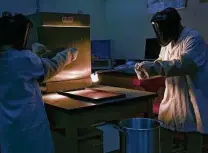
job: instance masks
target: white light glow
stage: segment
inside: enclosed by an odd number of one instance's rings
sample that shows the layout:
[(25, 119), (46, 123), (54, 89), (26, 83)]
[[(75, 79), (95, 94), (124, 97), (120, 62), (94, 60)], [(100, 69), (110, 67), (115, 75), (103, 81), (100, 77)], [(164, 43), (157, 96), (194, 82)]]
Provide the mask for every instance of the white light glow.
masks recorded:
[(153, 25), (156, 23), (152, 22)]
[(48, 94), (50, 95), (45, 95), (44, 98), (46, 98), (50, 100), (56, 100), (65, 99), (66, 97), (61, 95), (55, 94)]
[(99, 78), (97, 73), (93, 73), (92, 75), (91, 73), (91, 79), (93, 83), (95, 83), (99, 81)]

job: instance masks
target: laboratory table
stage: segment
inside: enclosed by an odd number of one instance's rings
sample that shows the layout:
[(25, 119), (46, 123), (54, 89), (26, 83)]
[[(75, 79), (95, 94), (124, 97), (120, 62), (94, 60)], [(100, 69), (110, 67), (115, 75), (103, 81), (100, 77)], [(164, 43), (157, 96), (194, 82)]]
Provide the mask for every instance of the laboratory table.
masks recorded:
[[(129, 118), (137, 117), (140, 113), (144, 113), (144, 117), (152, 118), (152, 102), (156, 95), (157, 94), (148, 92), (122, 88), (107, 86), (96, 86), (91, 88), (107, 91), (110, 91), (127, 94), (125, 98), (110, 100), (100, 103), (94, 103), (77, 100), (69, 98), (65, 96), (60, 95), (56, 93), (52, 93), (43, 95), (43, 98), (48, 115), (52, 128), (52, 133), (54, 132), (53, 129), (64, 129), (64, 135), (58, 144), (61, 145), (62, 150), (55, 152), (68, 153), (78, 153), (78, 146), (77, 142), (78, 136), (77, 134), (78, 128), (83, 128), (95, 125), (101, 123), (124, 119)], [(56, 143), (55, 146), (56, 149)]]

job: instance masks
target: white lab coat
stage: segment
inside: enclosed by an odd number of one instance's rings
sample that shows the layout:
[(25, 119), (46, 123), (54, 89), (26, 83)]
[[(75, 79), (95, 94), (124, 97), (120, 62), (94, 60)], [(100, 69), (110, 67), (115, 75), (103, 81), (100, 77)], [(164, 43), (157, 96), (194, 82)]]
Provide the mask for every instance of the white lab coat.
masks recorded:
[(68, 57), (72, 53), (62, 52), (55, 57), (51, 60), (46, 59), (42, 59), (38, 57), (30, 51), (22, 51), (12, 50), (10, 51), (0, 52), (0, 110), (0, 137), (1, 153), (54, 153), (54, 148), (49, 126), (42, 98), (37, 79), (44, 75), (46, 80), (47, 79), (61, 71), (64, 66), (73, 59)]
[[(154, 62), (147, 62), (141, 63), (143, 71), (150, 77), (158, 75), (166, 76), (166, 89), (164, 94), (164, 98), (161, 103), (159, 113), (159, 119), (164, 122), (164, 127), (169, 129), (178, 131), (183, 132), (190, 132), (197, 131), (203, 133), (208, 133), (208, 50), (205, 42), (198, 32), (188, 28), (184, 28), (182, 32), (178, 41), (173, 46), (172, 41), (167, 47), (162, 47), (158, 60)], [(140, 70), (136, 70), (136, 72)]]

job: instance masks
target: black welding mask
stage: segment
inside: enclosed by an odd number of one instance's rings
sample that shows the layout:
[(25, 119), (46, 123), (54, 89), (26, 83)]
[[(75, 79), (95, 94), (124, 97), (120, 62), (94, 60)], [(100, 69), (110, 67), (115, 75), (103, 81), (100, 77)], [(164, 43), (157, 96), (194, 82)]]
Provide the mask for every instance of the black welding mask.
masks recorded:
[(1, 36), (3, 36), (1, 40), (2, 44), (5, 45), (11, 45), (16, 49), (21, 50), (25, 49), (29, 36), (30, 32), (32, 28), (32, 22), (22, 14), (16, 14), (12, 16), (10, 13), (4, 12), (2, 15), (1, 21), (2, 21), (1, 23), (5, 25), (3, 25), (1, 31)]
[(14, 44), (15, 48), (20, 49), (25, 49), (27, 44), (28, 38), (29, 40), (29, 35), (31, 31), (32, 27), (33, 26), (31, 21), (27, 18), (24, 16), (20, 14), (17, 14), (13, 16), (13, 18), (16, 23), (14, 24), (17, 35), (18, 34), (16, 43)]
[(181, 18), (179, 14), (176, 9), (170, 8), (168, 8), (164, 10), (155, 14), (152, 18), (151, 21), (152, 25), (157, 37), (159, 42), (161, 46), (166, 46), (172, 41), (177, 39), (177, 37), (179, 37), (180, 32)]

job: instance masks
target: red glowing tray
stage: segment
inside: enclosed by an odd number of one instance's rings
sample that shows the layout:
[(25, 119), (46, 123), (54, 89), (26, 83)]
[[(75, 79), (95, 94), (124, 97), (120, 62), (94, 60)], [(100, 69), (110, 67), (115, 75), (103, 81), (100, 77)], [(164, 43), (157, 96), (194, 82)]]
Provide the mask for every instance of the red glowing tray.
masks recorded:
[(92, 89), (87, 88), (83, 89), (80, 89), (72, 91), (60, 91), (58, 92), (59, 94), (64, 95), (77, 100), (88, 101), (93, 102), (93, 101), (97, 102), (107, 100), (112, 100), (117, 99), (124, 98), (127, 96), (124, 94), (120, 93), (116, 93), (109, 91), (105, 91), (97, 89)]

